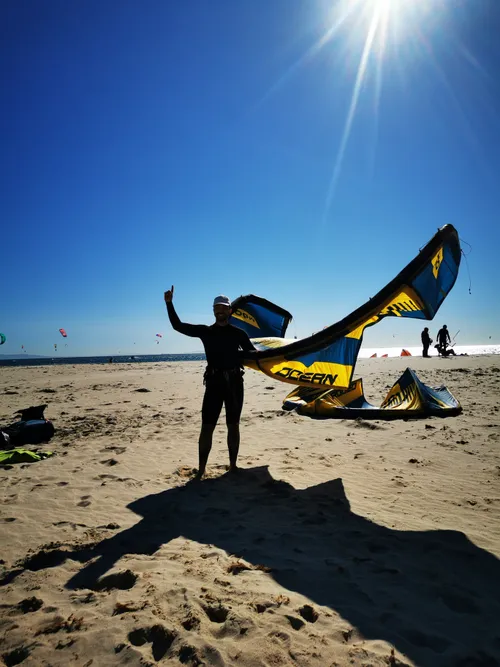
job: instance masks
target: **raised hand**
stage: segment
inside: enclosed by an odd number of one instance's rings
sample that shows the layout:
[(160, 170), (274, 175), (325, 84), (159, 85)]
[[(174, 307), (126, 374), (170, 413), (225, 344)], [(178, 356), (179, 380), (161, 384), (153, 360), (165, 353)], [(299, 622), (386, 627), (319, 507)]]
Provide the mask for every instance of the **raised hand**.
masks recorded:
[(171, 289), (166, 291), (164, 294), (164, 299), (166, 304), (171, 303), (173, 299), (174, 291), (174, 286), (172, 285)]

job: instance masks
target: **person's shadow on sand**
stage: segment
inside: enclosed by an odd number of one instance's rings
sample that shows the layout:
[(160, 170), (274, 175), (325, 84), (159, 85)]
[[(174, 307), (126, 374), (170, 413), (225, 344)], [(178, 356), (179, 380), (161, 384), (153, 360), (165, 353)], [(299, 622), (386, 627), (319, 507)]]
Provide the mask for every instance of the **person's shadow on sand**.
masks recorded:
[(500, 564), (497, 558), (475, 545), (463, 533), (447, 530), (425, 531), (399, 531), (382, 526), (352, 512), (340, 478), (300, 491), (287, 483), (274, 480), (265, 466), (213, 479), (147, 496), (130, 504), (129, 508), (144, 518), (137, 524), (74, 556), (66, 552), (64, 556), (90, 562), (66, 583), (69, 588), (103, 588), (103, 576), (123, 555), (136, 553), (153, 554), (164, 544), (181, 535), (192, 540), (217, 546), (252, 563), (271, 567), (271, 576), (284, 588), (304, 595), (318, 604), (330, 607), (355, 626), (365, 638), (386, 640), (420, 666), (492, 667), (500, 663)]

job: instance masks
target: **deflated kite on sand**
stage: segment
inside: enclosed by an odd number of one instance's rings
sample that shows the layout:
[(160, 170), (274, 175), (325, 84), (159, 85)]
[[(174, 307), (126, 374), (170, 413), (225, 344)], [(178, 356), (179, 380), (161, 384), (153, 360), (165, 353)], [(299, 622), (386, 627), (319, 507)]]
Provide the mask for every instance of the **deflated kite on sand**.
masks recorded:
[(299, 414), (327, 418), (352, 419), (358, 418), (371, 419), (404, 419), (434, 416), (456, 416), (462, 412), (462, 406), (445, 386), (431, 387), (423, 383), (412, 369), (407, 368), (396, 383), (392, 387), (379, 407), (369, 404), (364, 395), (362, 379), (355, 379), (347, 390), (298, 387), (287, 396), (283, 403), (283, 410), (294, 410)]

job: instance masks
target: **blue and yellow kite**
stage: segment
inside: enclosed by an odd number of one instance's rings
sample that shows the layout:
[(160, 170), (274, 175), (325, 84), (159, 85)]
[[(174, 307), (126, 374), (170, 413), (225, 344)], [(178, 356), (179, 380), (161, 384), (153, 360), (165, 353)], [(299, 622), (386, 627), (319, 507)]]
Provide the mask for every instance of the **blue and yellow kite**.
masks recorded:
[(365, 328), (372, 326), (385, 317), (411, 318), (432, 320), (456, 281), (461, 257), (459, 238), (455, 228), (449, 224), (442, 227), (411, 262), (385, 287), (366, 303), (342, 320), (309, 337), (299, 340), (284, 338), (287, 326), (292, 317), (290, 313), (262, 298), (250, 295), (240, 297), (233, 302), (232, 324), (244, 329), (249, 335), (258, 351), (244, 354), (244, 362), (246, 366), (263, 372), (272, 378), (296, 385), (347, 389), (350, 385)]

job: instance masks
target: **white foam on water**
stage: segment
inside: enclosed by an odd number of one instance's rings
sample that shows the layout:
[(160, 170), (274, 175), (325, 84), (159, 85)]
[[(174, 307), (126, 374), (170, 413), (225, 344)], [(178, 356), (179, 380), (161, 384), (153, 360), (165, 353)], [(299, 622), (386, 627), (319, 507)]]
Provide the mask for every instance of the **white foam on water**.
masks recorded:
[[(408, 347), (367, 348), (361, 347), (359, 358), (368, 358), (376, 353), (378, 358), (385, 354), (389, 357), (400, 357), (402, 349), (406, 349), (413, 356), (422, 356), (422, 346), (410, 346)], [(457, 355), (466, 354), (470, 356), (481, 355), (500, 354), (500, 345), (455, 345), (453, 348)], [(428, 352), (433, 356), (438, 356), (436, 351), (432, 345)]]

